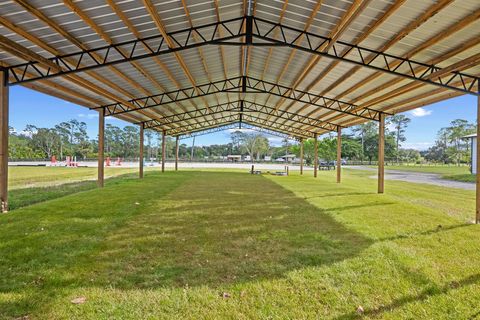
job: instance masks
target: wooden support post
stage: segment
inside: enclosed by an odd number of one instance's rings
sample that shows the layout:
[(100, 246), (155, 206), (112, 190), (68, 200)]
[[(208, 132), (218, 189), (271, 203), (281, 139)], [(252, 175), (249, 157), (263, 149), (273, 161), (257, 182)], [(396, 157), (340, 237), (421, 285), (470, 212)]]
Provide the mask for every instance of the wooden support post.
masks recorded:
[(178, 171), (178, 167), (179, 151), (179, 136), (177, 136), (176, 139), (175, 156), (175, 171)]
[(316, 133), (314, 136), (314, 175), (315, 179), (317, 177), (318, 163), (318, 136)]
[[(476, 149), (476, 216), (475, 220), (476, 224), (480, 224), (480, 96), (477, 96), (477, 126)], [(478, 91), (480, 94), (480, 82), (478, 82)]]
[(166, 132), (164, 129), (162, 132), (162, 164), (161, 169), (163, 173), (165, 170), (166, 152)]
[(0, 207), (0, 213), (8, 212), (8, 151), (9, 121), (9, 88), (7, 85), (7, 72), (0, 70)]
[(139, 178), (142, 179), (144, 175), (144, 129), (143, 124), (140, 125), (139, 140)]
[(99, 118), (98, 141), (98, 174), (97, 183), (98, 187), (102, 188), (104, 185), (104, 142), (105, 136), (104, 132), (105, 122), (105, 111), (103, 108), (99, 109)]
[(378, 193), (380, 194), (384, 193), (384, 157), (385, 135), (385, 115), (384, 113), (380, 113), (379, 130), (378, 153)]
[(341, 160), (342, 144), (341, 128), (340, 125), (337, 129), (337, 159), (336, 163), (337, 167), (337, 183), (340, 183), (341, 181), (341, 166), (342, 158)]
[(304, 155), (304, 143), (303, 138), (300, 142), (300, 175), (303, 175), (303, 171)]

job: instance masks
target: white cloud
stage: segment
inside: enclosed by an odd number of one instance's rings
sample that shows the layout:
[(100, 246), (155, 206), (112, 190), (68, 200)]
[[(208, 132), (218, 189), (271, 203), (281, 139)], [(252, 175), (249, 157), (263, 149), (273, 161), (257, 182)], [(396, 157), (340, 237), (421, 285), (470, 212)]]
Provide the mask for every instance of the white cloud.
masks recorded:
[[(97, 113), (90, 113), (84, 114), (86, 113), (81, 113), (76, 115), (78, 116), (76, 117), (90, 119), (95, 119), (99, 117), (99, 114)], [(110, 116), (106, 116), (105, 119), (106, 121), (115, 120), (121, 120)]]
[(414, 117), (420, 117), (427, 116), (433, 113), (432, 112), (431, 110), (426, 110), (423, 108), (419, 108), (412, 110), (411, 113)]
[(274, 136), (267, 136), (267, 140), (268, 139), (270, 144), (276, 145), (280, 145), (282, 144), (284, 139), (280, 137)]
[(422, 150), (426, 150), (434, 145), (434, 143), (432, 142), (416, 142), (412, 143), (406, 142), (404, 143), (402, 143), (401, 147), (404, 149), (413, 149), (421, 151)]
[(86, 113), (81, 113), (76, 115), (80, 118), (84, 118), (91, 119), (98, 118), (99, 116), (99, 114), (97, 113), (90, 113), (84, 114)]
[(394, 132), (396, 131), (396, 127), (395, 124), (391, 123), (388, 123), (386, 127), (388, 131)]
[(30, 138), (32, 137), (35, 132), (36, 134), (36, 130), (32, 132), (27, 131), (23, 130), (17, 133), (22, 136), (24, 136)]

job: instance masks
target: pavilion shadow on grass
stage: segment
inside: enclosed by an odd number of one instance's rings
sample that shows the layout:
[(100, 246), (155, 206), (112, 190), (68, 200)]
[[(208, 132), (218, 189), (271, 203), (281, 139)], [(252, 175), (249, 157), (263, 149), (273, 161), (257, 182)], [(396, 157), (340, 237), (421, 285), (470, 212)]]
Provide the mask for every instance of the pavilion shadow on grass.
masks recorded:
[[(379, 121), (378, 162), (378, 193), (384, 193), (384, 143), (385, 117), (464, 94), (479, 95), (480, 50), (480, 2), (473, 0), (401, 0), (388, 2), (383, 0), (315, 1), (230, 0), (162, 2), (149, 0), (127, 1), (103, 0), (11, 0), (0, 3), (0, 197), (3, 211), (7, 211), (9, 86), (20, 85), (99, 111), (98, 186), (104, 186), (104, 120), (107, 115), (140, 125), (139, 152), (143, 155), (143, 130), (152, 129), (162, 132), (162, 159), (165, 159), (165, 136), (176, 136), (176, 171), (178, 167), (178, 144), (182, 137), (242, 125), (294, 138), (301, 142), (303, 174), (303, 140), (315, 138), (314, 177), (318, 168), (317, 136), (330, 132), (337, 132), (337, 182), (341, 182), (341, 129), (369, 121)], [(477, 200), (476, 223), (480, 222), (479, 166), (477, 173)], [(141, 155), (139, 176), (143, 178), (143, 163)]]

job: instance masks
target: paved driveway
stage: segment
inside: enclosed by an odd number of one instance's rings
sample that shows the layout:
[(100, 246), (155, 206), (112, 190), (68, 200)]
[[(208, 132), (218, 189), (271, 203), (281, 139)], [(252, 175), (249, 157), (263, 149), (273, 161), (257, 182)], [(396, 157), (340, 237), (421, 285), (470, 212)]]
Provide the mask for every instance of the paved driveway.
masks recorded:
[[(456, 188), (468, 190), (475, 190), (475, 183), (453, 181), (451, 180), (442, 179), (441, 175), (432, 173), (413, 172), (407, 171), (393, 170), (385, 169), (385, 179), (390, 180), (397, 180), (415, 183), (420, 183), (429, 184), (446, 187), (452, 188)], [(377, 171), (377, 169), (365, 166), (344, 166), (347, 168), (359, 170), (370, 171)], [(377, 178), (376, 174), (375, 176), (371, 176), (371, 178)]]

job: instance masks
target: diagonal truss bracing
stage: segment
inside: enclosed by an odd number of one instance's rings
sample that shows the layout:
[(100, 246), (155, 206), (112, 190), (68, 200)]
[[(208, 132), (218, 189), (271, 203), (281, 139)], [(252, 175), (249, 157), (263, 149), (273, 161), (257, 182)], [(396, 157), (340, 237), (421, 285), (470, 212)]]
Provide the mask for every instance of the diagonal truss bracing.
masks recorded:
[(222, 92), (233, 92), (237, 89), (241, 89), (242, 85), (242, 77), (237, 77), (198, 85), (195, 87), (182, 88), (177, 90), (167, 92), (155, 95), (142, 97), (140, 98), (129, 100), (129, 102), (138, 108), (133, 109), (119, 102), (112, 104), (99, 107), (95, 109), (105, 108), (105, 115), (116, 115), (126, 113), (173, 103)]
[[(116, 103), (99, 107), (105, 109), (105, 115), (116, 115), (155, 107), (171, 103), (195, 98), (221, 92), (239, 92), (242, 88), (248, 92), (271, 94), (304, 103), (321, 108), (363, 118), (369, 120), (379, 120), (380, 111), (369, 108), (362, 108), (357, 105), (342, 101), (333, 99), (266, 81), (249, 77), (237, 77), (199, 85), (195, 88), (193, 87), (185, 88), (152, 96), (147, 96), (128, 101), (138, 108), (133, 109), (121, 103)], [(277, 113), (292, 116), (292, 113), (285, 113), (285, 111), (280, 111)], [(329, 130), (328, 128), (322, 128)]]
[(380, 112), (370, 108), (362, 108), (356, 105), (344, 101), (328, 98), (323, 96), (308, 92), (270, 82), (263, 80), (247, 77), (247, 88), (254, 90), (259, 93), (265, 93), (312, 105), (313, 106), (363, 118), (369, 120), (379, 120)]
[[(17, 84), (59, 76), (71, 73), (80, 72), (109, 65), (132, 61), (207, 45), (266, 46), (280, 46), (293, 48), (317, 55), (361, 66), (397, 76), (479, 96), (476, 84), (480, 83), (478, 77), (457, 71), (451, 67), (441, 68), (436, 65), (429, 64), (348, 43), (343, 41), (334, 41), (330, 38), (319, 35), (256, 17), (246, 16), (184, 29), (167, 34), (175, 46), (170, 48), (161, 34), (154, 36), (77, 52), (69, 54), (16, 65), (5, 68), (9, 74), (9, 85)], [(95, 58), (100, 53), (103, 59)], [(321, 49), (327, 47), (326, 51)]]
[(246, 129), (268, 134), (279, 137), (285, 139), (290, 139), (295, 138), (290, 135), (275, 131), (274, 131), (253, 125), (247, 124), (244, 123), (240, 128), (238, 123), (231, 123), (233, 124), (221, 125), (207, 129), (205, 129), (188, 134), (180, 135), (179, 138), (180, 140), (190, 138), (195, 136), (199, 136), (222, 131), (229, 130), (233, 130), (238, 129), (236, 130)]
[(178, 136), (180, 140), (203, 135), (207, 135), (207, 134), (219, 132), (227, 130), (231, 130), (240, 129), (239, 127), (239, 123), (233, 123), (231, 124), (226, 124), (220, 125), (210, 128), (186, 134), (180, 135)]
[(247, 123), (255, 126), (289, 135), (299, 139), (304, 138), (309, 138), (314, 137), (314, 133), (297, 128), (282, 124), (250, 114), (243, 114), (242, 120), (240, 117), (240, 113), (232, 113), (234, 114), (225, 115), (215, 119), (206, 119), (200, 122), (186, 125), (169, 130), (166, 130), (166, 134), (174, 136), (189, 134), (193, 132), (201, 131), (210, 128), (233, 123)]
[(212, 106), (208, 108), (202, 108), (189, 111), (182, 113), (175, 114), (165, 117), (158, 119), (152, 119), (141, 123), (145, 129), (156, 128), (160, 127), (162, 128), (171, 124), (177, 124), (189, 120), (203, 118), (207, 116), (212, 116), (218, 114), (232, 112), (240, 112), (240, 106), (238, 102), (239, 101), (235, 101)]
[(209, 44), (220, 44), (225, 41), (233, 41), (240, 38), (246, 34), (241, 32), (244, 21), (244, 17), (237, 18), (185, 29), (167, 34), (176, 47), (169, 47), (164, 37), (160, 34), (151, 37), (141, 38), (130, 41), (118, 43), (64, 55), (55, 56), (47, 60), (58, 67), (53, 69), (52, 65), (46, 66), (44, 62), (40, 61), (31, 61), (21, 64), (8, 67), (7, 69), (12, 78), (8, 84), (16, 84), (60, 76), (72, 73), (81, 72), (106, 66), (138, 60), (170, 53), (182, 50), (190, 49)]
[(270, 116), (303, 125), (308, 125), (314, 128), (332, 131), (336, 131), (338, 127), (337, 125), (310, 117), (304, 116), (294, 113), (275, 109), (273, 107), (257, 103), (248, 101), (237, 100), (232, 102), (225, 103), (213, 106), (210, 106), (210, 111), (207, 107), (172, 115), (158, 119), (154, 119), (142, 122), (143, 127), (147, 129), (150, 128), (164, 127), (181, 123), (187, 120), (192, 120), (223, 113), (233, 112), (245, 114), (254, 113)]
[[(382, 52), (341, 41), (334, 41), (333, 43), (331, 38), (325, 37), (302, 30), (286, 26), (263, 19), (258, 18), (254, 18), (253, 37), (281, 46), (287, 46), (313, 54), (347, 62), (369, 68), (386, 73), (410, 79), (475, 95), (479, 95), (475, 85), (479, 83), (479, 78), (475, 76), (432, 65)], [(327, 52), (320, 49), (326, 46), (329, 48)], [(451, 84), (460, 81), (460, 86), (455, 86)], [(273, 36), (277, 33), (280, 37)]]

